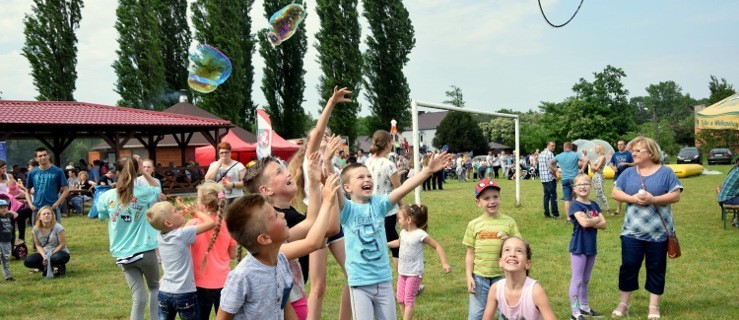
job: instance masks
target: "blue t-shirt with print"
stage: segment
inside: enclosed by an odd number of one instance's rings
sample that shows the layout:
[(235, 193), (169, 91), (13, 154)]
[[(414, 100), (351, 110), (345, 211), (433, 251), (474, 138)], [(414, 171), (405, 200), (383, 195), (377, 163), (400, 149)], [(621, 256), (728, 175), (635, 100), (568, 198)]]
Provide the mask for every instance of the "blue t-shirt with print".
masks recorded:
[(575, 152), (571, 151), (565, 151), (555, 156), (555, 159), (559, 165), (561, 169), (562, 173), (562, 180), (574, 179), (577, 175), (579, 171), (578, 162), (579, 158), (579, 154)]
[(100, 220), (108, 220), (108, 230), (111, 254), (117, 258), (122, 258), (158, 248), (157, 237), (157, 232), (149, 223), (145, 212), (157, 201), (160, 193), (159, 187), (145, 186), (135, 186), (134, 191), (134, 197), (125, 208), (119, 208), (117, 197), (117, 189), (111, 189), (102, 194), (95, 204), (97, 208)]
[[(647, 241), (666, 241), (667, 237), (665, 229), (658, 215), (658, 212), (662, 216), (671, 234), (674, 233), (674, 225), (671, 205), (649, 205), (643, 206), (631, 203), (627, 203), (625, 215), (621, 235)], [(658, 170), (651, 175), (642, 177), (647, 191), (656, 197), (678, 190), (682, 191), (683, 188), (673, 170), (665, 166), (661, 166)], [(641, 179), (636, 167), (629, 167), (622, 174), (615, 184), (615, 188), (622, 191), (628, 195), (635, 195), (642, 187)]]
[(584, 212), (589, 217), (597, 217), (601, 210), (599, 206), (596, 202), (592, 201), (588, 204), (577, 201), (572, 201), (570, 207), (568, 214), (571, 218), (571, 222), (573, 223), (573, 232), (569, 247), (569, 252), (574, 254), (595, 255), (597, 254), (597, 228), (584, 228), (573, 215), (577, 212)]
[(618, 178), (629, 166), (623, 164), (627, 163), (631, 163), (634, 161), (631, 152), (626, 151), (624, 152), (617, 152), (613, 154), (610, 160), (610, 163), (616, 166), (617, 171), (615, 173), (614, 177), (614, 181), (618, 179)]
[(345, 265), (349, 286), (363, 286), (377, 284), (392, 281), (392, 271), (390, 266), (384, 224), (385, 216), (394, 205), (389, 199), (387, 194), (383, 195), (372, 195), (367, 203), (363, 204), (356, 203), (349, 200), (345, 200), (340, 216), (340, 221), (345, 234), (346, 260)]
[(60, 168), (53, 165), (45, 170), (38, 168), (35, 169), (30, 172), (27, 179), (27, 188), (29, 189), (34, 188), (33, 205), (38, 209), (47, 205), (52, 206), (59, 198), (59, 194), (62, 187), (67, 186), (67, 180), (64, 171)]

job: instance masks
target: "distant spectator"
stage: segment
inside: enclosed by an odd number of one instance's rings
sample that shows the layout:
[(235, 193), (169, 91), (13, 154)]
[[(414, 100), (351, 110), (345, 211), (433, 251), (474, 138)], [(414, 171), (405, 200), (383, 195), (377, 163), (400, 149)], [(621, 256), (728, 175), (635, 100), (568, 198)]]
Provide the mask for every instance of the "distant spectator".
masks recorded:
[(364, 164), (367, 159), (368, 159), (366, 155), (364, 155), (364, 151), (362, 149), (358, 149), (356, 158), (356, 162), (359, 163)]
[(55, 213), (57, 222), (61, 223), (61, 215), (60, 206), (66, 198), (69, 190), (66, 178), (63, 170), (53, 165), (46, 149), (42, 147), (35, 150), (35, 156), (39, 166), (37, 169), (31, 170), (28, 176), (28, 181), (26, 186), (28, 190), (33, 189), (34, 195), (32, 200), (29, 192), (26, 193), (26, 200), (30, 207), (34, 212), (31, 222), (36, 223), (36, 213), (39, 208), (46, 206), (50, 206)]

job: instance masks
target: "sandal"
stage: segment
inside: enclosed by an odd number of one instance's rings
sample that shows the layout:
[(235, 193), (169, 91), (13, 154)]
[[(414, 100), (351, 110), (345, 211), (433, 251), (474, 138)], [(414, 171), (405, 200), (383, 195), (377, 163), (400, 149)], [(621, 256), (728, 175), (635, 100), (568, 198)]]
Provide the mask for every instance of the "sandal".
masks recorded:
[[(650, 320), (656, 320), (660, 319), (660, 310), (659, 306), (655, 305), (649, 305), (649, 311), (647, 319)], [(656, 310), (656, 313), (653, 313), (652, 311), (653, 309)]]
[[(612, 311), (611, 317), (614, 318), (628, 316), (628, 312), (630, 307), (630, 305), (622, 301), (619, 301), (617, 308)], [(625, 306), (624, 312), (620, 311), (619, 312), (619, 308), (621, 307), (621, 305)]]

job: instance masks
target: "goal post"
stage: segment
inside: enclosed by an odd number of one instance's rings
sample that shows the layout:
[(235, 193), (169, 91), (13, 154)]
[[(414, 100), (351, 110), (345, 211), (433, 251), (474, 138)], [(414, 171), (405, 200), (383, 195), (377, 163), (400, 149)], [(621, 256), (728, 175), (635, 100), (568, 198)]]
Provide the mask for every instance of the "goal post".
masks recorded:
[[(476, 110), (464, 108), (460, 108), (448, 105), (412, 100), (411, 104), (412, 120), (413, 161), (415, 170), (419, 170), (420, 166), (420, 154), (419, 136), (418, 113), (418, 108), (421, 107), (463, 112), (477, 114), (481, 114), (514, 119), (515, 140), (514, 153), (514, 160), (516, 188), (516, 206), (521, 206), (520, 193), (520, 167), (518, 164), (520, 151), (519, 144), (520, 140), (519, 123), (519, 116), (514, 114), (509, 114)], [(415, 188), (415, 204), (421, 204), (421, 185)]]

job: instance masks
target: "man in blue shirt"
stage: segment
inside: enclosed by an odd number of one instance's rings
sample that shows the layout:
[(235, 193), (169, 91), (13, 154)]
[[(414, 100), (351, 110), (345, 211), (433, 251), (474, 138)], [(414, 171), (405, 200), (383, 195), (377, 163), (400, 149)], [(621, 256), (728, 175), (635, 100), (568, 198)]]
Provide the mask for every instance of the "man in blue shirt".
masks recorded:
[(579, 171), (578, 161), (580, 157), (578, 153), (572, 151), (572, 143), (568, 141), (563, 144), (563, 152), (559, 154), (553, 159), (549, 161), (548, 166), (554, 172), (556, 172), (556, 166), (558, 163), (562, 173), (562, 179), (563, 197), (565, 204), (565, 210), (568, 222), (570, 220), (569, 211), (570, 205), (572, 198), (572, 183)]
[(39, 167), (29, 172), (27, 179), (27, 189), (34, 189), (33, 201), (30, 197), (29, 192), (26, 192), (26, 200), (33, 212), (32, 219), (32, 223), (35, 223), (36, 217), (36, 212), (44, 206), (49, 206), (55, 211), (57, 222), (61, 223), (61, 217), (60, 206), (67, 197), (69, 190), (65, 174), (62, 169), (53, 165), (46, 149), (42, 147), (35, 150), (35, 157), (39, 164)]
[[(614, 182), (617, 180), (621, 173), (629, 167), (634, 165), (633, 162), (634, 161), (631, 153), (626, 148), (626, 144), (624, 140), (619, 140), (617, 143), (618, 152), (613, 154), (610, 160), (609, 165), (613, 170), (615, 174), (614, 177)], [(621, 211), (622, 203), (617, 201), (617, 209), (614, 214), (618, 215)]]

